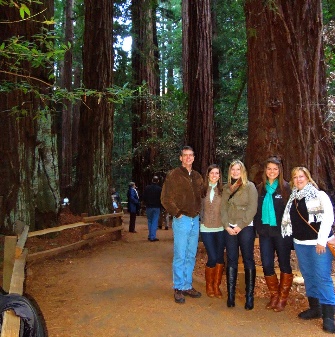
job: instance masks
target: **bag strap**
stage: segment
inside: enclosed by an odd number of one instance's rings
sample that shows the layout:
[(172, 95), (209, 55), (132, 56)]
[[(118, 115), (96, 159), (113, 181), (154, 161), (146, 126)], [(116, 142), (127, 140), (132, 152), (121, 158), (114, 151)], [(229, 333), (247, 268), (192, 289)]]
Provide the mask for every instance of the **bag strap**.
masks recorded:
[(312, 230), (318, 234), (318, 230), (317, 232), (316, 229), (310, 225), (310, 224), (301, 214), (298, 209), (297, 205), (297, 201), (295, 198), (295, 203), (296, 209), (299, 215), (304, 221)]
[(230, 194), (228, 200), (230, 200), (238, 191), (242, 185), (239, 185), (235, 191)]

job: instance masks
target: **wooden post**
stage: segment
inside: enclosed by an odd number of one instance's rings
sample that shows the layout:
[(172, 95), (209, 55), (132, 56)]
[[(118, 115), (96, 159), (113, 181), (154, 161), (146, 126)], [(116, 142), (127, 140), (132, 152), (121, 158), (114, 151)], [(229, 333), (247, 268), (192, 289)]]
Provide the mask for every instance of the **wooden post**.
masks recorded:
[(13, 270), (13, 268), (15, 260), (15, 254), (17, 241), (17, 237), (15, 236), (5, 236), (4, 250), (4, 254), (3, 275), (3, 289), (7, 292), (9, 292), (10, 286)]
[[(15, 259), (11, 280), (10, 286), (8, 291), (11, 295), (11, 293), (15, 293), (21, 295), (23, 294), (24, 274), (26, 259), (28, 254), (28, 250), (24, 249), (19, 257), (20, 258)], [(16, 316), (13, 310), (9, 310), (4, 313), (3, 318), (3, 323), (1, 329), (1, 337), (19, 337), (20, 327), (20, 317)], [(15, 247), (14, 252), (15, 254)]]
[(5, 210), (4, 212), (4, 197), (2, 196), (0, 196), (0, 224), (3, 224), (5, 215), (4, 214)]
[(29, 226), (28, 225), (24, 225), (24, 226), (22, 229), (21, 233), (18, 234), (18, 239), (16, 247), (15, 258), (19, 258), (23, 251), (28, 235), (29, 230)]
[(4, 313), (2, 329), (1, 330), (1, 337), (19, 337), (20, 327), (20, 317), (16, 316), (14, 311), (10, 310), (9, 310)]
[[(84, 226), (82, 227), (81, 228), (81, 234), (82, 240), (84, 236), (89, 233), (89, 228), (88, 226)], [(81, 213), (82, 220), (84, 217), (88, 217), (88, 213)]]

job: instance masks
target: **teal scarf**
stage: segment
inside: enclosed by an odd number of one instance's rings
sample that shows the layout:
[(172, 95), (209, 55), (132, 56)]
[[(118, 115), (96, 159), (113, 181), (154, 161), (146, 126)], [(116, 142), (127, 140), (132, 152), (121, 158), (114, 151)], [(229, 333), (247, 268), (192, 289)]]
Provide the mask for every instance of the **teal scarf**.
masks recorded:
[(277, 226), (276, 218), (273, 201), (272, 195), (276, 190), (278, 186), (278, 179), (277, 179), (270, 185), (269, 181), (266, 182), (265, 190), (267, 192), (264, 198), (262, 206), (262, 222), (263, 224), (267, 224), (271, 226)]

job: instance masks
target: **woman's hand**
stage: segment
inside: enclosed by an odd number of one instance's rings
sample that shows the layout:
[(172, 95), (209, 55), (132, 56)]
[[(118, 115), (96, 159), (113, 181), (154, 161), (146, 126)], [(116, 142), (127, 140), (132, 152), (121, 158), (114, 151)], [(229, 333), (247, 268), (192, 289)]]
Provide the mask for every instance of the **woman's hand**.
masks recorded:
[(239, 234), (239, 233), (242, 229), (238, 226), (237, 225), (234, 229), (235, 233), (238, 234)]
[(228, 234), (233, 235), (237, 235), (241, 230), (241, 228), (237, 226), (235, 227), (229, 227), (225, 229), (227, 230)]
[(323, 246), (319, 244), (317, 244), (316, 247), (316, 252), (318, 255), (323, 254), (326, 252), (326, 247)]

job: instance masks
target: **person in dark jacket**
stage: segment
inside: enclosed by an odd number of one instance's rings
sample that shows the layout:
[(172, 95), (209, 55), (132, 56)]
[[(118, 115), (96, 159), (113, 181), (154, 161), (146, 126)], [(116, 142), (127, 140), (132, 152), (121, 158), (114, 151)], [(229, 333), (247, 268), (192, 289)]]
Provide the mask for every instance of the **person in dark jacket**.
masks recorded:
[(129, 232), (133, 233), (137, 233), (135, 229), (136, 215), (140, 208), (140, 204), (139, 197), (134, 181), (129, 183), (129, 188), (127, 193), (128, 205), (128, 212), (130, 213)]
[(156, 236), (161, 207), (161, 202), (160, 200), (162, 188), (158, 185), (159, 179), (156, 175), (152, 179), (152, 184), (148, 185), (145, 189), (143, 195), (143, 200), (146, 206), (146, 212), (148, 223), (148, 229), (149, 233), (148, 236), (148, 240), (152, 242), (159, 241), (159, 240)]
[[(293, 240), (292, 236), (287, 236), (283, 238), (281, 234), (281, 224), (282, 218), (287, 201), (291, 191), (289, 184), (284, 180), (282, 163), (280, 157), (270, 157), (264, 162), (263, 181), (257, 187), (259, 196), (257, 213), (254, 219), (254, 224), (259, 235), (260, 250), (264, 276), (270, 293), (270, 299), (265, 308), (272, 309), (276, 312), (284, 310), (292, 283), (293, 279), (292, 269), (290, 263), (291, 251), (293, 244)], [(275, 253), (277, 254), (280, 271), (280, 283), (278, 280), (274, 265)]]
[(201, 194), (203, 186), (203, 180), (201, 174), (191, 168), (194, 161), (194, 150), (189, 146), (185, 146), (181, 151), (180, 156), (181, 166), (174, 169), (168, 173), (162, 190), (161, 201), (163, 206), (173, 217), (174, 253), (173, 258), (173, 276), (174, 298), (175, 302), (180, 304), (185, 303), (185, 295), (195, 298), (201, 297), (201, 293), (193, 288), (192, 284), (194, 267), (195, 265), (199, 234), (199, 215), (201, 207)]

